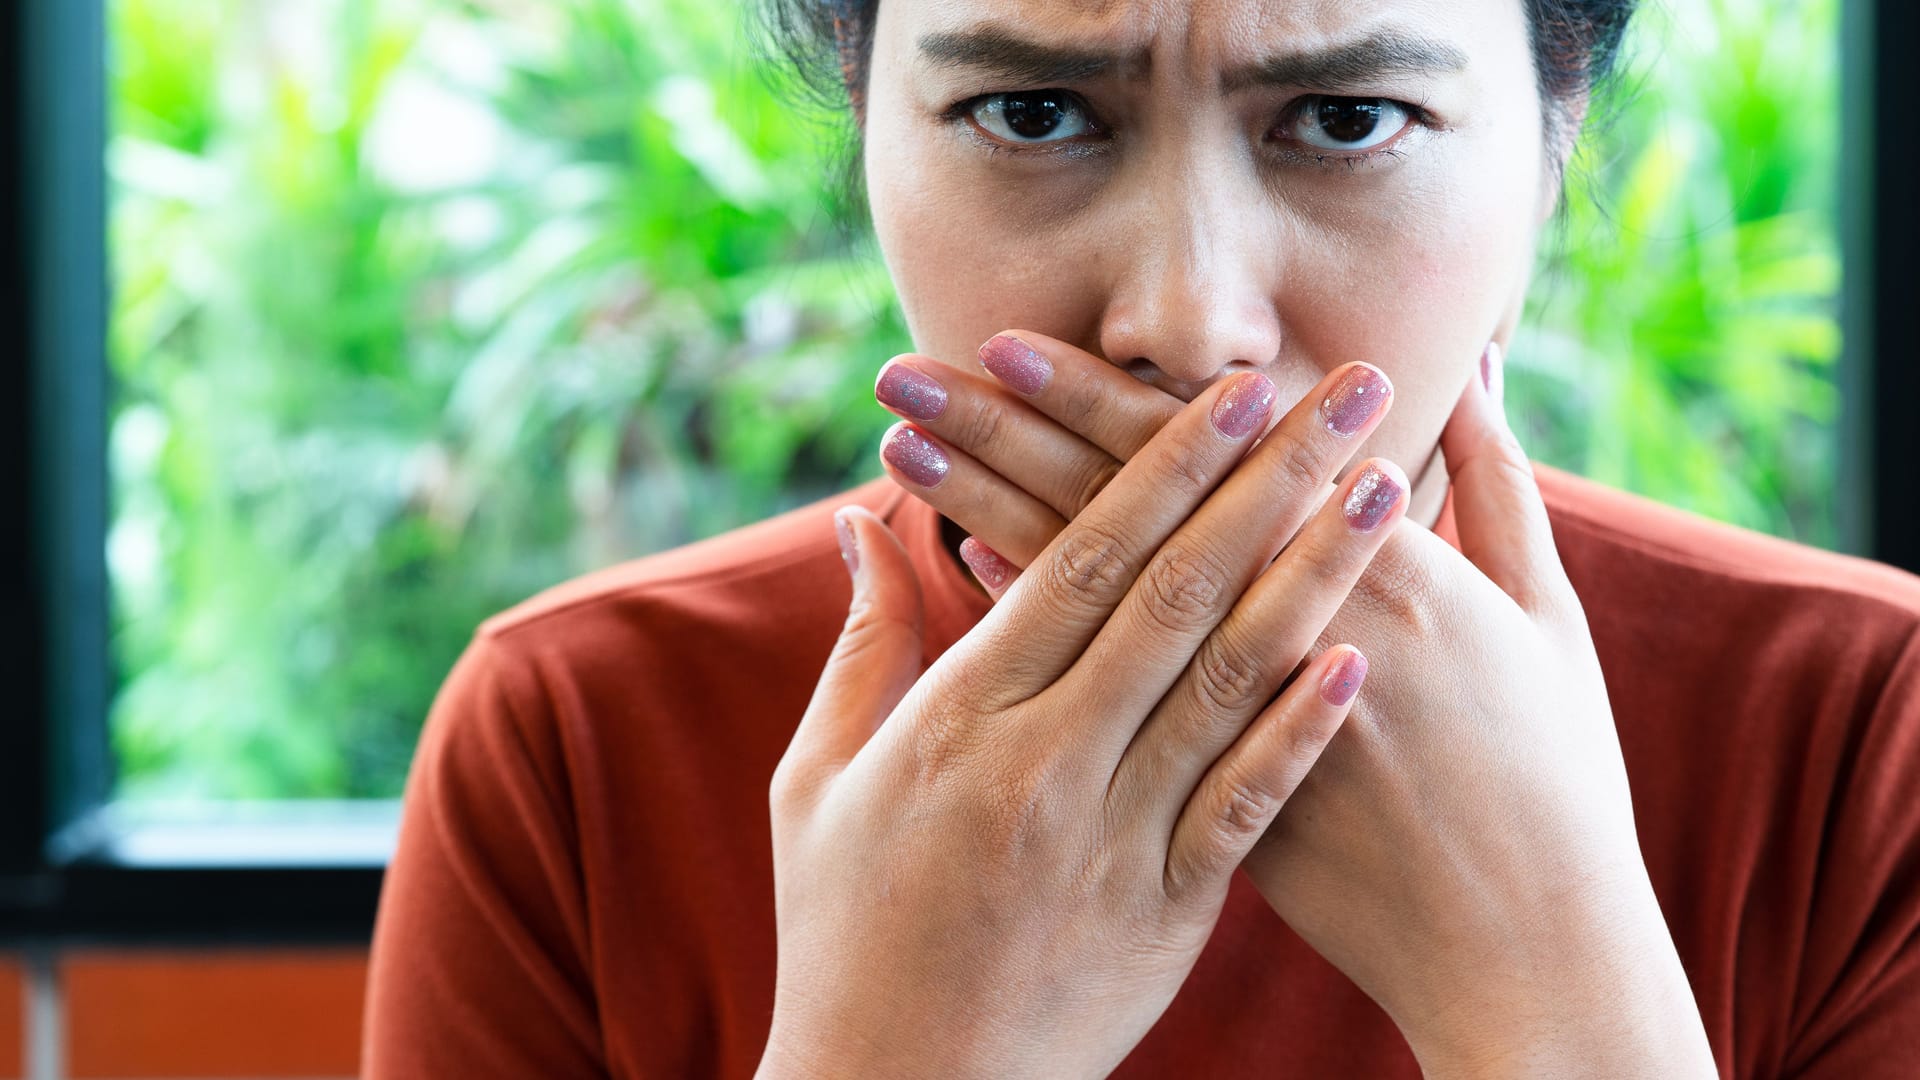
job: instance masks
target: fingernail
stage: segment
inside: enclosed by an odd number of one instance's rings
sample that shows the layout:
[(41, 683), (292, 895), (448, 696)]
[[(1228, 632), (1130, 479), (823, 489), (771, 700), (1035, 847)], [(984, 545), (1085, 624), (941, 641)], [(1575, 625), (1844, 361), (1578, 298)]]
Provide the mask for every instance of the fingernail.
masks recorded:
[(836, 533), (842, 556), (850, 577), (857, 577), (860, 563), (857, 538), (849, 518), (845, 511), (836, 511), (833, 517)]
[(1365, 679), (1368, 671), (1368, 663), (1364, 655), (1357, 650), (1347, 645), (1343, 655), (1321, 682), (1320, 691), (1324, 701), (1335, 707), (1345, 706), (1356, 695)]
[(1492, 357), (1497, 345), (1489, 341), (1481, 356), (1479, 362), (1480, 375), (1483, 382), (1483, 387), (1490, 395), (1492, 388)]
[(925, 488), (937, 487), (946, 477), (951, 467), (947, 455), (912, 426), (901, 426), (889, 437), (883, 449), (883, 458), (916, 484)]
[(1498, 342), (1489, 342), (1482, 358), (1482, 370), (1487, 389), (1496, 404), (1503, 404), (1504, 390), (1504, 351)]
[(1002, 590), (1013, 576), (1015, 568), (989, 546), (973, 537), (969, 537), (960, 542), (959, 551), (962, 558), (986, 587), (995, 592)]
[(1391, 512), (1404, 494), (1403, 489), (1393, 478), (1373, 464), (1369, 462), (1361, 471), (1342, 506), (1343, 516), (1351, 528), (1364, 532), (1377, 528)]
[(1276, 397), (1276, 390), (1271, 380), (1256, 372), (1248, 372), (1234, 377), (1216, 401), (1211, 413), (1212, 422), (1218, 431), (1230, 438), (1243, 438), (1263, 426), (1273, 407)]
[(1018, 393), (1029, 396), (1039, 393), (1049, 382), (1054, 370), (1048, 360), (1021, 339), (1002, 333), (992, 338), (980, 347), (979, 354), (982, 363), (991, 374)]
[(875, 391), (877, 399), (883, 404), (896, 409), (917, 420), (930, 421), (937, 419), (946, 409), (948, 402), (947, 390), (934, 378), (893, 360), (885, 367), (877, 383)]
[(1329, 430), (1342, 437), (1349, 437), (1362, 428), (1382, 408), (1392, 392), (1390, 384), (1383, 373), (1368, 365), (1360, 364), (1351, 367), (1329, 393), (1322, 405), (1322, 413)]

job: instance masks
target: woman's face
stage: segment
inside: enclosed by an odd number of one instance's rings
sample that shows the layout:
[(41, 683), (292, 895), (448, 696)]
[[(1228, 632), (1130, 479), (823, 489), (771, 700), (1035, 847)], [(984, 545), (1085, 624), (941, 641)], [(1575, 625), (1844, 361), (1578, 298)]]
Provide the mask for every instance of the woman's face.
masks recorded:
[(1488, 339), (1505, 338), (1518, 314), (1538, 230), (1551, 211), (1558, 163), (1548, 158), (1522, 0), (884, 0), (875, 30), (865, 118), (866, 173), (876, 231), (920, 352), (966, 364), (983, 341), (1005, 328), (1032, 329), (1073, 343), (1184, 400), (1238, 369), (1264, 370), (1290, 405), (1338, 364), (1366, 359), (1396, 381), (1395, 409), (1363, 452), (1392, 458), (1418, 478)]

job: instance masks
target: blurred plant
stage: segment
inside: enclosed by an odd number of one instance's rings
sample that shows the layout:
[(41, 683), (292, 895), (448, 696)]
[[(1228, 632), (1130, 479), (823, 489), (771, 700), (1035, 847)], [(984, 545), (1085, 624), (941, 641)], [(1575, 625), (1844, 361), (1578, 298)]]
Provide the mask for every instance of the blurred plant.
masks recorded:
[[(873, 446), (889, 419), (869, 401), (871, 371), (908, 342), (878, 258), (831, 225), (822, 130), (777, 98), (740, 47), (740, 11), (690, 0), (112, 0), (115, 308), (114, 526), (109, 541), (122, 686), (112, 723), (124, 797), (262, 798), (395, 795), (432, 693), (480, 619), (570, 575), (757, 519), (873, 476)], [(1651, 73), (1582, 161), (1598, 197), (1574, 196), (1511, 383), (1538, 455), (1709, 513), (1813, 540), (1828, 541), (1836, 267), (1831, 229), (1833, 0), (1791, 7), (1717, 0), (1642, 65)]]
[(1838, 155), (1837, 4), (1830, 0), (1702, 0), (1678, 8), (1647, 7), (1636, 26), (1627, 79), (1578, 155), (1558, 236), (1533, 293), (1526, 330), (1515, 351), (1514, 412), (1536, 457), (1704, 514), (1812, 543), (1835, 544), (1835, 366), (1840, 353), (1835, 188)]
[(110, 546), (122, 684), (112, 727), (126, 797), (395, 795), (421, 720), (438, 683), (480, 619), (578, 571), (723, 530), (864, 479), (884, 418), (866, 393), (872, 367), (906, 341), (881, 267), (849, 246), (820, 210), (817, 132), (781, 106), (738, 55), (735, 11), (689, 2), (451, 3), (114, 0), (113, 189), (116, 516)]

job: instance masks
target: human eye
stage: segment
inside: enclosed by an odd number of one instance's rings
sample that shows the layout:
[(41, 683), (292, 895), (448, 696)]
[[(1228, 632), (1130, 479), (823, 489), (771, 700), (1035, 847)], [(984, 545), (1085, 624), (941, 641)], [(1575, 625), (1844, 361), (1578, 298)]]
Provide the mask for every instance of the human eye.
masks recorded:
[(1067, 142), (1077, 137), (1098, 132), (1085, 103), (1078, 95), (1059, 89), (1038, 90), (984, 95), (962, 103), (960, 109), (973, 126), (991, 138), (1016, 146), (1034, 146)]
[(1314, 153), (1362, 158), (1396, 140), (1416, 119), (1414, 107), (1384, 98), (1364, 98), (1315, 95), (1298, 102), (1277, 132), (1283, 139), (1297, 143)]

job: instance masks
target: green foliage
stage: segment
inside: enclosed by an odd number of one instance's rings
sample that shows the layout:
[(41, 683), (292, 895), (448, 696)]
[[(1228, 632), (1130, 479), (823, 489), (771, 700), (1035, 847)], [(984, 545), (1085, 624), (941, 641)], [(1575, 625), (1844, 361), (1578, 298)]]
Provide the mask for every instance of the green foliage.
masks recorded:
[(1703, 0), (1677, 12), (1657, 7), (1644, 11), (1615, 113), (1587, 139), (1576, 165), (1555, 249), (1534, 289), (1527, 332), (1517, 343), (1511, 401), (1535, 456), (1671, 504), (1807, 542), (1834, 545), (1835, 367), (1840, 351), (1834, 185), (1838, 147), (1837, 4), (1830, 0)]
[[(755, 520), (874, 475), (872, 449), (888, 419), (869, 399), (872, 370), (908, 343), (879, 260), (827, 221), (830, 134), (773, 95), (743, 50), (737, 9), (687, 0), (113, 0), (114, 447), (116, 650), (123, 680), (112, 727), (126, 797), (265, 798), (395, 795), (432, 693), (479, 620), (566, 576)], [(1831, 220), (1833, 2), (1791, 8), (1723, 0), (1640, 65), (1650, 74), (1582, 164), (1598, 196), (1574, 195), (1511, 384), (1540, 456), (1702, 511), (1813, 540), (1828, 541), (1836, 265)]]

